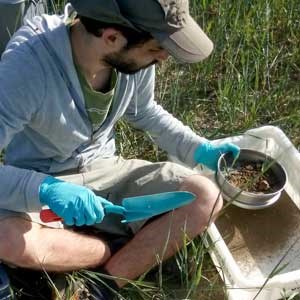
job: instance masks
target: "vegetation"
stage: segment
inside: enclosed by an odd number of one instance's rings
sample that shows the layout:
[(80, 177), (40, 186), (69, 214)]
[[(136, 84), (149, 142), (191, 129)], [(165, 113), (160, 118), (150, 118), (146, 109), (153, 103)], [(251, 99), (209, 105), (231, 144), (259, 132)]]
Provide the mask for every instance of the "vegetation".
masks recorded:
[[(279, 126), (287, 135), (299, 150), (300, 144), (299, 130), (300, 126), (300, 61), (299, 38), (300, 23), (299, 18), (300, 9), (298, 1), (293, 0), (253, 1), (240, 0), (236, 1), (217, 1), (195, 0), (191, 2), (193, 14), (216, 45), (213, 54), (207, 59), (201, 63), (192, 65), (181, 65), (171, 60), (164, 64), (157, 70), (156, 99), (171, 113), (195, 130), (198, 134), (210, 139), (214, 139), (242, 133), (248, 129), (266, 125)], [(126, 157), (139, 156), (155, 161), (166, 157), (144, 136), (131, 130), (127, 124), (121, 123), (119, 127), (120, 148)]]
[[(298, 149), (300, 149), (300, 84), (300, 53), (299, 49), (300, 15), (299, 0), (225, 0), (221, 1), (207, 0), (191, 0), (191, 11), (215, 44), (215, 51), (206, 61), (193, 65), (181, 65), (171, 59), (157, 68), (156, 95), (157, 101), (175, 116), (193, 129), (196, 133), (209, 139), (215, 139), (242, 133), (248, 129), (266, 125), (279, 126), (287, 135)], [(185, 246), (177, 256), (141, 277), (134, 285), (130, 285), (121, 293), (125, 299), (226, 299), (223, 289), (223, 284), (210, 260), (201, 238), (191, 241), (186, 240)], [(119, 141), (118, 147), (121, 153), (128, 158), (136, 157), (156, 161), (167, 159), (166, 153), (158, 149), (147, 136), (133, 129), (122, 120), (118, 125), (117, 134)], [(63, 1), (56, 3), (56, 10), (60, 7)]]
[[(300, 23), (299, 19), (300, 9), (298, 1), (293, 0), (249, 1), (241, 0), (233, 1), (191, 0), (191, 11), (215, 44), (214, 53), (206, 60), (196, 65), (181, 65), (171, 59), (157, 69), (156, 98), (161, 105), (200, 135), (210, 139), (215, 139), (240, 134), (249, 129), (265, 125), (279, 126), (299, 150), (300, 146), (299, 130), (300, 126), (300, 58), (299, 41)], [(191, 254), (193, 247), (203, 249), (201, 238), (182, 250), (178, 257), (182, 258), (183, 253), (189, 253), (189, 259), (198, 262), (196, 269), (184, 269), (190, 266), (181, 261), (177, 266), (177, 274), (185, 274), (183, 278), (189, 278), (188, 282), (177, 282), (176, 291), (181, 288), (181, 293), (176, 296), (165, 295), (156, 299), (227, 299), (223, 291), (224, 287), (212, 265), (208, 255), (201, 251), (196, 255)], [(125, 157), (137, 157), (155, 161), (167, 159), (167, 155), (153, 144), (147, 135), (132, 129), (127, 123), (121, 122), (118, 128), (119, 148)], [(168, 273), (164, 271), (162, 275), (165, 289), (170, 285), (174, 289), (174, 285), (169, 283)], [(131, 299), (152, 299), (135, 297)], [(295, 294), (292, 299), (298, 299)], [(192, 289), (194, 293), (188, 292)]]

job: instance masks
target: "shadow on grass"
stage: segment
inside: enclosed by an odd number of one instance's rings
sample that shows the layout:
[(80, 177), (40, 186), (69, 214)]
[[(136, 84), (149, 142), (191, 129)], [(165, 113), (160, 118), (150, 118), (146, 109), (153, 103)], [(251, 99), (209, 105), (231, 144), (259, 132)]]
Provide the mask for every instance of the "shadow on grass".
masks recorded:
[(52, 298), (52, 289), (47, 278), (46, 274), (40, 271), (35, 271), (26, 269), (18, 268), (6, 268), (8, 275), (10, 279), (11, 286), (15, 294), (13, 299), (18, 300), (31, 300), (35, 299), (44, 300), (48, 300)]

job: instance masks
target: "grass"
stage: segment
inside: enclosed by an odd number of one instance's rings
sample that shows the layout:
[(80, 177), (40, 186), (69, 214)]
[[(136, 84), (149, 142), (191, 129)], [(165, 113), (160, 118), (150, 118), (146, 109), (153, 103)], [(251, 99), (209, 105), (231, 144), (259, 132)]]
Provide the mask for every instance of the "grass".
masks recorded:
[[(241, 133), (248, 129), (266, 125), (279, 126), (287, 135), (298, 149), (300, 149), (300, 53), (299, 46), (300, 18), (299, 0), (235, 0), (212, 1), (206, 0), (190, 0), (191, 10), (193, 15), (214, 42), (215, 48), (211, 56), (202, 63), (191, 65), (179, 65), (171, 59), (157, 69), (156, 100), (171, 113), (190, 127), (200, 135), (210, 139), (220, 138)], [(128, 286), (122, 293), (125, 299), (196, 299), (227, 299), (223, 291), (224, 287), (213, 266), (201, 239), (186, 241), (186, 245), (177, 256), (141, 277), (136, 283), (136, 287)], [(132, 129), (126, 122), (120, 121), (117, 126), (118, 148), (125, 158), (137, 157), (154, 161), (166, 160), (168, 155), (153, 145), (148, 135)], [(60, 7), (63, 1), (56, 1), (56, 10)], [(300, 299), (297, 295), (292, 299)]]
[[(299, 132), (300, 128), (300, 55), (299, 44), (300, 20), (300, 7), (297, 0), (255, 1), (206, 1), (190, 0), (193, 14), (216, 45), (213, 54), (202, 63), (193, 65), (181, 65), (172, 60), (165, 63), (157, 69), (156, 92), (156, 98), (159, 103), (175, 116), (189, 126), (200, 135), (210, 139), (215, 139), (242, 133), (248, 129), (266, 125), (272, 125), (280, 127), (299, 150), (300, 146)], [(166, 160), (167, 155), (153, 144), (147, 135), (132, 129), (127, 123), (121, 122), (118, 126), (119, 149), (126, 158), (138, 157), (154, 161)], [(193, 294), (191, 299), (227, 299), (222, 291), (224, 287), (220, 281), (214, 277), (207, 276), (213, 268), (208, 255), (200, 252), (197, 261), (201, 261), (196, 272), (198, 276), (196, 281), (194, 273), (190, 280), (198, 283), (202, 288)], [(183, 259), (187, 250), (185, 248), (178, 256), (180, 261), (177, 273), (187, 265)], [(177, 286), (185, 287), (186, 297), (190, 288), (195, 288), (197, 284), (191, 284), (188, 288), (182, 280)], [(202, 248), (202, 242), (197, 240), (193, 246), (188, 247)], [(289, 299), (300, 299), (296, 294)], [(218, 294), (209, 294), (208, 289)], [(188, 276), (186, 270), (182, 276)], [(174, 297), (160, 299), (176, 299)]]
[[(300, 145), (299, 133), (300, 123), (299, 87), (300, 65), (299, 36), (300, 25), (299, 18), (300, 9), (297, 1), (198, 1), (192, 1), (193, 12), (215, 44), (215, 49), (212, 55), (202, 63), (193, 65), (180, 65), (171, 60), (158, 69), (156, 89), (157, 100), (169, 111), (201, 135), (212, 139), (241, 133), (248, 129), (268, 124), (278, 126), (283, 129), (298, 149)], [(149, 158), (149, 149), (153, 160), (159, 159), (158, 150), (144, 141), (148, 139), (135, 133), (125, 125), (120, 124), (120, 134), (123, 154)]]

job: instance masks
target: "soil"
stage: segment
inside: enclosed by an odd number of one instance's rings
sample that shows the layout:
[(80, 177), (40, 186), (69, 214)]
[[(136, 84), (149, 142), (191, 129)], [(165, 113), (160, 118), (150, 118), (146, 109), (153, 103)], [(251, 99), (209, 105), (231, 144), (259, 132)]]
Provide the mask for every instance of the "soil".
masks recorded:
[(246, 192), (259, 193), (265, 193), (263, 194), (269, 193), (276, 192), (276, 184), (277, 180), (270, 168), (263, 172), (263, 163), (261, 162), (241, 161), (236, 163), (234, 167), (227, 172), (225, 177), (231, 185), (235, 186)]

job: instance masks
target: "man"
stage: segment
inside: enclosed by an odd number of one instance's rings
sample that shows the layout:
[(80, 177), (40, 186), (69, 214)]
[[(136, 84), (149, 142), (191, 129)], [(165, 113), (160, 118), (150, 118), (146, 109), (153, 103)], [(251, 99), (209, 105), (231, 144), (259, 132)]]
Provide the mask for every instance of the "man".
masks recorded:
[[(171, 55), (184, 62), (191, 63), (200, 61), (208, 56), (212, 50), (212, 43), (190, 16), (188, 10), (188, 1), (177, 0), (113, 0), (71, 0), (73, 7), (79, 16), (70, 23), (65, 23), (61, 17), (44, 15), (36, 18), (18, 31), (10, 42), (3, 55), (0, 67), (0, 133), (1, 149), (5, 148), (5, 164), (1, 167), (0, 214), (0, 242), (0, 258), (4, 261), (21, 267), (58, 272), (101, 267), (101, 271), (115, 277), (109, 283), (114, 289), (121, 287), (156, 264), (158, 254), (163, 259), (170, 257), (181, 247), (184, 233), (191, 239), (200, 234), (215, 217), (223, 205), (217, 187), (208, 179), (195, 173), (190, 169), (171, 162), (154, 163), (140, 160), (125, 160), (115, 153), (114, 125), (123, 116), (136, 128), (148, 131), (159, 146), (191, 167), (201, 163), (214, 170), (220, 154), (229, 151), (238, 156), (239, 148), (231, 144), (223, 144), (217, 147), (197, 135), (167, 112), (154, 101), (154, 65), (165, 60)], [(125, 197), (149, 194), (176, 190), (185, 190), (196, 194), (196, 199), (192, 204), (147, 221), (124, 224), (118, 215), (104, 213), (105, 206), (120, 202)], [(64, 225), (60, 222), (43, 224), (37, 215), (45, 204), (64, 220)], [(108, 288), (100, 287), (95, 293), (97, 299), (110, 299)], [(127, 243), (120, 243), (120, 237)]]

